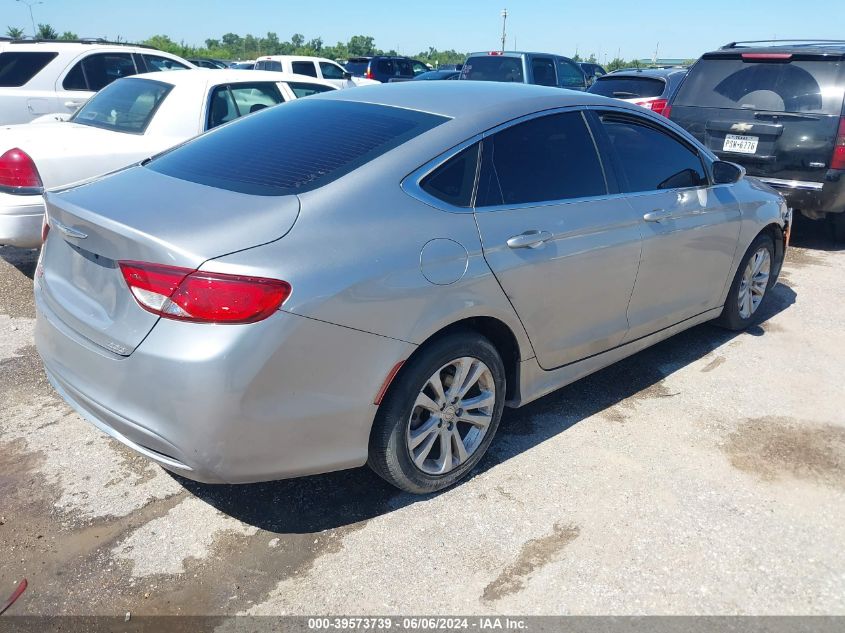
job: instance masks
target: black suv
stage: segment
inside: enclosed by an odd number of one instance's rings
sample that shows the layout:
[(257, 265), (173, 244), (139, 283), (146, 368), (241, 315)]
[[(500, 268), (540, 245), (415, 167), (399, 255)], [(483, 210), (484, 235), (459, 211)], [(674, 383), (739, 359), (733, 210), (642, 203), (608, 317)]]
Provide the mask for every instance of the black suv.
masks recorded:
[(830, 218), (837, 240), (845, 240), (845, 47), (845, 41), (803, 41), (734, 42), (701, 57), (690, 70), (670, 104), (670, 118), (693, 134), (722, 159), (740, 163), (752, 175), (780, 191), (792, 207), (811, 219)]
[(372, 57), (354, 57), (349, 59), (345, 65), (346, 70), (354, 76), (375, 80), (384, 83), (410, 80), (421, 74), (430, 70), (423, 62), (405, 57), (395, 56), (376, 56)]

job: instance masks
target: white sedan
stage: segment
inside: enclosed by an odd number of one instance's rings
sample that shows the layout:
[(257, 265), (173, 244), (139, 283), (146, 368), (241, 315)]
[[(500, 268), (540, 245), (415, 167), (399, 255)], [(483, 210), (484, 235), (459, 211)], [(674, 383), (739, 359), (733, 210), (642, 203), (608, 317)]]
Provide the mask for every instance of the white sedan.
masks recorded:
[(40, 246), (44, 190), (73, 184), (135, 163), (187, 140), (205, 131), (267, 107), (313, 94), (337, 89), (331, 82), (311, 77), (277, 72), (199, 69), (180, 73), (152, 73), (120, 79), (101, 90), (66, 122), (57, 117), (48, 122), (0, 127), (0, 244), (28, 247)]

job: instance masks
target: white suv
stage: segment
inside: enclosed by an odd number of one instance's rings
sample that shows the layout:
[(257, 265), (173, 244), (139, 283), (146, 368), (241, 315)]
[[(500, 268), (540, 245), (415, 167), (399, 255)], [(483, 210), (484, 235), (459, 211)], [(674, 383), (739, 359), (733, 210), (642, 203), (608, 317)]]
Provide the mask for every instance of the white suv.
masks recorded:
[(119, 78), (140, 73), (194, 68), (189, 62), (176, 56), (154, 49), (137, 45), (110, 44), (95, 42), (81, 42), (0, 40), (0, 124), (25, 123), (47, 114), (72, 114), (100, 89)]
[(309, 76), (329, 81), (340, 89), (353, 87), (361, 85), (380, 83), (369, 79), (355, 77), (335, 61), (318, 57), (281, 55), (260, 56), (255, 63), (255, 70), (275, 71)]

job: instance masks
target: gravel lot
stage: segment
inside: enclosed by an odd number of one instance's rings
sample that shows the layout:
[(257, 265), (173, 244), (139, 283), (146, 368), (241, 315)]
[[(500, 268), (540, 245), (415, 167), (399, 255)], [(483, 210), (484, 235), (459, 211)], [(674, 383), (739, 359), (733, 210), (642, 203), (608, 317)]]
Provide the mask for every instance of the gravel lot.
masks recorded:
[(30, 291), (36, 253), (0, 247), (0, 600), (25, 576), (30, 587), (9, 613), (21, 614), (431, 614), (845, 614), (845, 289), (845, 250), (837, 250), (817, 226), (806, 223), (799, 230), (763, 324), (737, 336), (705, 324), (517, 411), (509, 411), (481, 471), (464, 484), (428, 499), (398, 493), (366, 469), (261, 485), (212, 487), (179, 479), (129, 452), (72, 413), (48, 386), (32, 341), (34, 309)]

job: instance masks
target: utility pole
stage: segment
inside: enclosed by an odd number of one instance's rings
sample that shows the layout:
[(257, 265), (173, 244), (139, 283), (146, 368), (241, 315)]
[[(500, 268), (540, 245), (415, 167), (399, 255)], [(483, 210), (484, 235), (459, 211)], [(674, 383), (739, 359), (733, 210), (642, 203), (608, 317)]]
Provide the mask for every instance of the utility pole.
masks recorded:
[(501, 16), (503, 20), (502, 32), (501, 45), (501, 49), (503, 53), (506, 45), (506, 20), (508, 16), (508, 12), (506, 8), (501, 11)]
[(43, 4), (42, 0), (15, 0), (24, 4), (28, 7), (30, 15), (33, 34), (33, 38), (35, 38), (37, 33), (33, 13), (32, 6)]
[(653, 59), (653, 65), (655, 66), (657, 65), (657, 61), (659, 58), (659, 41), (656, 46), (656, 47)]

